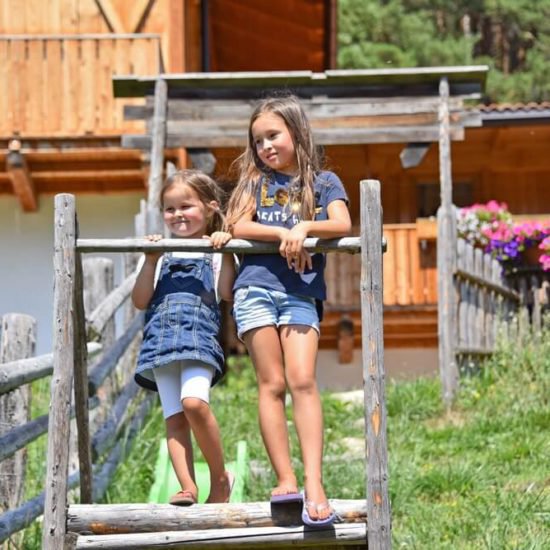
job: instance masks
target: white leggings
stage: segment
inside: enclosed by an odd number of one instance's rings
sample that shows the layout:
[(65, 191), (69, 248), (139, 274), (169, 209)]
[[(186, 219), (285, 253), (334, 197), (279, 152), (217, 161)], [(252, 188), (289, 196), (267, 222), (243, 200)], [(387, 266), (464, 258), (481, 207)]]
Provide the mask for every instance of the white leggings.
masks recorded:
[(209, 404), (209, 395), (211, 383), (214, 373), (213, 367), (200, 361), (187, 360), (173, 362), (153, 370), (163, 411), (163, 415), (165, 419), (184, 410), (183, 404), (183, 400), (190, 397), (197, 398)]

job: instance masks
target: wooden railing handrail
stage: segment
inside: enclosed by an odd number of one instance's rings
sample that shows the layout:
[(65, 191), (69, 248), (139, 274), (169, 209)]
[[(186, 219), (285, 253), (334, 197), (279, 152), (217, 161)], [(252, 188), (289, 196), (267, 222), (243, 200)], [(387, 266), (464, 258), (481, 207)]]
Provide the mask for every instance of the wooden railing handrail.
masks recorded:
[[(160, 252), (176, 251), (209, 252), (219, 252), (241, 254), (271, 254), (279, 252), (279, 244), (275, 242), (264, 242), (241, 239), (232, 239), (221, 249), (215, 250), (207, 239), (164, 239), (155, 243), (143, 238), (127, 238), (125, 239), (77, 239), (76, 248), (80, 253), (111, 252), (149, 252), (153, 251)], [(360, 253), (360, 237), (345, 237), (338, 239), (331, 239), (309, 238), (305, 239), (304, 248), (310, 252), (325, 252), (330, 251), (356, 253)]]

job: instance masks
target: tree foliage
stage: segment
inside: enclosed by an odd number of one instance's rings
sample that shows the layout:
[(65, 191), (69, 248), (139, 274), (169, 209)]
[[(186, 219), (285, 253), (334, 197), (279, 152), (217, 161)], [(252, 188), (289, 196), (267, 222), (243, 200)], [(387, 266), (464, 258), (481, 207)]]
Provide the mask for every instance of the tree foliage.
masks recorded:
[(490, 66), (485, 98), (487, 102), (550, 101), (550, 0), (339, 0), (339, 68), (372, 68), (486, 64)]

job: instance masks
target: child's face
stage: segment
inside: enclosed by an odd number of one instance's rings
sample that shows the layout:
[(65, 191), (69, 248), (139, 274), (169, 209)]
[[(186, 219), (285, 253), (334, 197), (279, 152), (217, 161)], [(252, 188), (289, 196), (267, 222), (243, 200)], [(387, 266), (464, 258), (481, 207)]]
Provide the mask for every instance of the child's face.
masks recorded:
[[(186, 184), (176, 183), (165, 191), (163, 197), (163, 218), (166, 225), (175, 236), (187, 238), (201, 238), (206, 232), (209, 218), (213, 212), (201, 200), (195, 190)], [(216, 205), (215, 201), (212, 201), (212, 207)]]
[(261, 161), (267, 166), (273, 170), (289, 175), (294, 175), (297, 170), (297, 164), (294, 144), (290, 132), (282, 118), (278, 115), (271, 113), (263, 113), (252, 124), (251, 131), (254, 145), (257, 153)]

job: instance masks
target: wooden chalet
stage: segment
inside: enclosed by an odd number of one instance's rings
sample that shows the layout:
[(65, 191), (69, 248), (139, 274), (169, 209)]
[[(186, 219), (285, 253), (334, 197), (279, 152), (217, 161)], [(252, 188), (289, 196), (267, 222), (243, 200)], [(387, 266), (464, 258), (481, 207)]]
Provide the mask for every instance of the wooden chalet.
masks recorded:
[[(122, 136), (146, 135), (148, 125), (136, 115), (140, 107), (146, 108), (144, 89), (124, 94), (138, 97), (114, 97), (112, 76), (151, 79), (160, 74), (239, 72), (246, 71), (303, 71), (303, 79), (319, 73), (330, 79), (344, 78), (343, 73), (334, 72), (336, 55), (336, 0), (280, 0), (274, 3), (240, 0), (58, 0), (53, 2), (4, 0), (0, 16), (0, 113), (0, 194), (15, 195), (23, 212), (38, 211), (41, 198), (60, 192), (104, 194), (137, 191), (147, 192), (150, 168), (148, 148), (122, 147)], [(384, 258), (385, 347), (390, 348), (435, 348), (437, 344), (437, 298), (434, 213), (440, 202), (437, 133), (397, 136), (396, 127), (411, 125), (410, 115), (403, 110), (377, 119), (381, 128), (394, 128), (391, 137), (353, 138), (351, 128), (336, 141), (322, 140), (329, 167), (340, 175), (350, 195), (353, 220), (359, 224), (358, 181), (374, 177), (382, 182), (384, 234), (389, 246)], [(494, 199), (507, 201), (513, 214), (544, 214), (550, 203), (549, 173), (550, 105), (491, 106), (470, 112), (457, 105), (452, 147), (453, 200), (458, 206)], [(321, 347), (335, 349), (342, 315), (355, 320), (356, 346), (361, 342), (358, 318), (358, 260), (345, 256), (328, 264), (327, 278), (329, 293)], [(186, 144), (167, 140), (164, 158), (180, 166), (191, 164), (188, 153), (207, 146), (216, 159), (215, 175), (224, 179), (230, 162), (238, 153), (241, 142)], [(436, 78), (424, 79), (422, 86), (405, 71), (393, 80), (393, 96), (408, 88), (410, 93), (437, 96)], [(477, 93), (483, 88), (483, 71), (474, 78)], [(388, 91), (373, 79), (369, 76), (379, 95)], [(423, 124), (433, 124), (434, 110), (424, 118)], [(131, 120), (124, 117), (124, 105), (129, 113), (135, 109)], [(329, 130), (335, 123), (328, 118), (324, 123)], [(465, 99), (472, 90), (457, 91)]]

